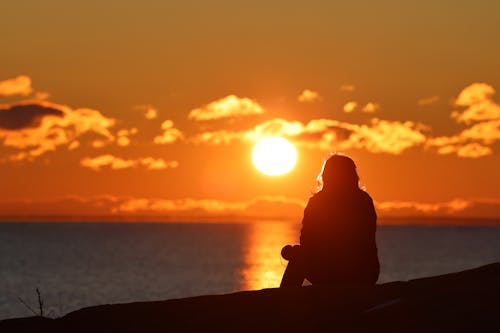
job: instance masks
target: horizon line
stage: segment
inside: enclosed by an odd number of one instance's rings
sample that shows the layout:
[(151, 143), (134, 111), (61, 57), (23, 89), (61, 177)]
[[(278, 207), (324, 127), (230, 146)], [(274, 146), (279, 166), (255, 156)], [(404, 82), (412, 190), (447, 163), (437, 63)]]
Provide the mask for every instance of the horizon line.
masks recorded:
[[(301, 218), (294, 219), (289, 217), (275, 216), (264, 216), (260, 217), (254, 216), (222, 215), (217, 216), (197, 215), (174, 216), (160, 215), (35, 215), (26, 214), (24, 215), (0, 215), (0, 223), (47, 223), (51, 222), (58, 223), (261, 223), (284, 222), (300, 224)], [(428, 215), (409, 215), (407, 216), (379, 216), (377, 224), (382, 225), (450, 225), (500, 226), (500, 217), (449, 216), (443, 215), (430, 216)]]

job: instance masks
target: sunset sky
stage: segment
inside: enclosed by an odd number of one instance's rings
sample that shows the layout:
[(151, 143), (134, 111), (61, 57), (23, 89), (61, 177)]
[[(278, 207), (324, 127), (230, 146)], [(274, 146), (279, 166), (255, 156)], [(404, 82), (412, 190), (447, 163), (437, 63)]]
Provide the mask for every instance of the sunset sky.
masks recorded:
[[(317, 175), (328, 152), (339, 151), (350, 155), (357, 163), (361, 181), (375, 201), (379, 216), (435, 216), (500, 218), (500, 60), (500, 2), (486, 0), (464, 1), (449, 0), (408, 2), (400, 1), (93, 1), (14, 1), (2, 2), (0, 74), (0, 221), (19, 216), (108, 216), (146, 216), (169, 220), (232, 220), (284, 218), (299, 221), (305, 204), (315, 189)], [(266, 136), (283, 136), (296, 146), (297, 165), (286, 175), (268, 176), (255, 169), (251, 156), (254, 145)]]

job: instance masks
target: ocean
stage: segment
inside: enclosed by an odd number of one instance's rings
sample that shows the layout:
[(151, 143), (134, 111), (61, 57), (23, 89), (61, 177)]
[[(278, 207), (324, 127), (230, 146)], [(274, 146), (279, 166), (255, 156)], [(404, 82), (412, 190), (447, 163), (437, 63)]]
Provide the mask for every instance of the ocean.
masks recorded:
[[(278, 287), (286, 262), (279, 256), (282, 245), (297, 243), (301, 225), (293, 223), (248, 223), (242, 224), (174, 223), (87, 223), (0, 223), (0, 319), (33, 315), (30, 309), (38, 311), (37, 287), (40, 293), (45, 313), (53, 318), (82, 307), (110, 303), (159, 300), (199, 295)], [(378, 226), (377, 239), (381, 269), (380, 282), (410, 279), (468, 269), (500, 260), (500, 226)]]

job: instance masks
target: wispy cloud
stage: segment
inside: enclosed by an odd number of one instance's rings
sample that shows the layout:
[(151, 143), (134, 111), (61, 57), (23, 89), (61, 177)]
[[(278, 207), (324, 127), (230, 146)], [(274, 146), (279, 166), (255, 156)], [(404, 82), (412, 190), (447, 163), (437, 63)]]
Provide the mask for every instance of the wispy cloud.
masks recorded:
[(456, 152), (459, 157), (474, 158), (478, 158), (486, 156), (493, 154), (493, 150), (490, 147), (484, 146), (478, 143), (474, 142), (473, 143), (469, 143), (459, 147), (458, 148)]
[(467, 158), (478, 158), (486, 156), (493, 154), (493, 150), (490, 147), (482, 145), (476, 142), (471, 143), (461, 144), (451, 144), (439, 146), (438, 153), (442, 155), (446, 155), (455, 153), (457, 156)]
[(408, 149), (422, 144), (426, 141), (426, 137), (422, 132), (427, 128), (420, 124), (409, 121), (402, 122), (397, 121), (380, 120), (376, 118), (372, 120), (370, 125), (356, 125), (354, 130), (347, 140), (348, 145), (348, 149), (356, 148), (361, 149), (365, 149), (374, 153), (380, 153), (399, 154)]
[[(492, 98), (495, 91), (492, 86), (482, 83), (475, 83), (463, 89), (456, 100), (456, 105), (463, 108), (463, 112), (455, 111), (452, 116), (459, 122), (470, 124), (459, 133), (449, 136), (432, 136), (430, 127), (423, 124), (407, 121), (392, 121), (374, 118), (367, 124), (361, 124), (342, 122), (332, 119), (314, 119), (306, 123), (295, 121), (289, 121), (277, 118), (268, 120), (246, 130), (233, 131), (225, 129), (202, 132), (187, 140), (191, 142), (217, 145), (224, 144), (230, 144), (235, 141), (253, 143), (265, 136), (284, 136), (293, 140), (296, 145), (311, 149), (330, 150), (344, 150), (361, 149), (374, 153), (400, 154), (411, 148), (420, 146), (425, 148), (429, 151), (434, 151), (441, 155), (454, 154), (458, 157), (467, 158), (480, 158), (494, 154), (492, 145), (500, 140), (500, 106)], [(344, 110), (350, 112), (358, 108), (357, 102), (352, 101), (345, 105)], [(376, 110), (379, 106), (372, 102), (367, 104), (362, 108), (365, 112)]]
[(423, 144), (427, 138), (423, 133), (425, 126), (410, 121), (402, 122), (373, 119), (370, 124), (359, 125), (328, 119), (314, 119), (305, 124), (298, 121), (292, 121), (276, 118), (257, 125), (253, 128), (245, 131), (229, 131), (225, 130), (200, 133), (192, 139), (195, 143), (222, 144), (228, 144), (236, 140), (253, 143), (266, 136), (283, 136), (293, 140), (295, 144), (313, 149), (332, 150), (364, 149), (376, 153), (400, 154), (406, 149)]
[(119, 170), (139, 167), (140, 166), (144, 167), (149, 170), (161, 170), (170, 168), (174, 168), (178, 167), (178, 161), (166, 161), (160, 158), (156, 159), (151, 157), (140, 158), (136, 159), (126, 159), (122, 158), (109, 154), (104, 155), (94, 157), (86, 157), (81, 160), (80, 163), (83, 167), (88, 168), (94, 171), (99, 171), (104, 168), (108, 168), (114, 170)]
[(0, 129), (7, 130), (20, 130), (28, 128), (34, 128), (40, 126), (43, 119), (50, 116), (61, 118), (65, 115), (57, 106), (38, 104), (30, 104), (27, 103), (23, 104), (19, 104), (0, 106)]
[(486, 83), (472, 83), (461, 91), (455, 102), (456, 105), (462, 106), (466, 107), (474, 104), (481, 103), (486, 100), (489, 100), (495, 93), (495, 89), (490, 85)]
[(129, 145), (131, 141), (129, 137), (138, 133), (138, 129), (134, 127), (135, 128), (127, 129), (122, 129), (117, 132), (116, 138), (116, 142), (118, 146), (120, 146), (124, 147)]
[(160, 135), (155, 137), (154, 139), (154, 143), (159, 144), (170, 144), (182, 139), (184, 136), (182, 132), (178, 129), (174, 127), (174, 123), (170, 120), (167, 120), (162, 123), (161, 128), (164, 132)]
[(500, 119), (494, 120), (481, 122), (474, 125), (464, 130), (460, 133), (460, 137), (467, 139), (481, 141), (486, 144), (491, 144), (499, 140), (500, 140)]
[(157, 118), (158, 112), (155, 108), (149, 108), (145, 113), (145, 117), (146, 119), (151, 120)]
[(354, 112), (358, 105), (358, 103), (354, 101), (349, 101), (351, 102), (347, 102), (343, 107), (343, 111), (346, 113), (349, 113)]
[(80, 146), (80, 142), (77, 140), (73, 140), (75, 141), (70, 142), (68, 146), (67, 145), (68, 150), (72, 150), (76, 149)]
[(439, 154), (455, 154), (460, 157), (469, 158), (479, 158), (493, 154), (493, 149), (489, 146), (500, 140), (500, 105), (493, 100), (495, 90), (492, 86), (485, 83), (475, 83), (468, 86), (461, 91), (455, 102), (456, 105), (465, 109), (462, 111), (456, 111), (452, 112), (452, 116), (457, 122), (469, 125), (469, 127), (454, 135), (430, 138), (427, 142), (427, 147), (436, 147)]
[(443, 215), (451, 214), (462, 211), (470, 207), (475, 203), (471, 200), (459, 199), (454, 199), (446, 202), (438, 202), (430, 203), (414, 201), (395, 201), (377, 202), (375, 203), (377, 210), (381, 213), (389, 215), (396, 213), (403, 213), (404, 215), (427, 214), (435, 214), (439, 213)]
[(71, 109), (70, 107), (44, 101), (29, 101), (0, 107), (0, 138), (5, 146), (20, 150), (6, 159), (17, 160), (32, 159), (49, 151), (54, 151), (60, 146), (67, 146), (83, 135), (90, 133), (107, 140), (115, 139), (109, 130), (116, 123), (113, 118), (106, 117), (96, 110), (85, 108)]
[(142, 105), (138, 105), (134, 106), (134, 109), (144, 112), (144, 117), (149, 120), (156, 119), (158, 116), (158, 111), (154, 106), (146, 104)]
[(306, 103), (310, 103), (320, 101), (322, 100), (322, 98), (318, 92), (308, 89), (306, 89), (301, 92), (301, 93), (297, 98), (299, 102)]
[(380, 109), (380, 105), (377, 103), (371, 102), (369, 102), (362, 107), (362, 112), (369, 113), (373, 113), (376, 111)]
[(500, 209), (500, 198), (455, 198), (447, 201), (433, 202), (409, 201), (402, 201), (398, 200), (394, 201), (374, 202), (378, 213), (383, 216), (398, 216), (402, 217), (417, 216), (467, 217), (471, 218), (498, 218)]
[(194, 109), (189, 113), (188, 118), (197, 121), (204, 121), (228, 118), (232, 118), (246, 116), (263, 114), (264, 110), (256, 101), (248, 98), (241, 98), (234, 95), (230, 95), (198, 108)]
[(355, 86), (351, 84), (344, 84), (339, 87), (339, 88), (341, 91), (348, 92), (353, 92), (355, 90)]
[(249, 200), (237, 201), (233, 201), (210, 199), (203, 199), (185, 198), (176, 200), (156, 198), (128, 198), (118, 203), (112, 210), (116, 213), (163, 214), (186, 215), (203, 215), (207, 216), (214, 215), (241, 216), (253, 216), (261, 218), (270, 217), (295, 217), (302, 212), (306, 202), (303, 200), (281, 196), (260, 196)]
[(32, 81), (30, 77), (25, 75), (19, 75), (17, 77), (0, 81), (0, 96), (4, 96), (21, 95), (26, 96), (30, 94), (33, 90), (31, 85)]
[[(361, 111), (365, 113), (373, 113), (380, 109), (380, 105), (378, 103), (372, 102), (368, 102), (368, 103), (361, 107)], [(343, 105), (343, 112), (347, 113), (351, 113), (358, 109), (359, 104), (355, 101), (350, 101)]]
[[(252, 199), (235, 201), (203, 198), (185, 198), (179, 199), (132, 197), (109, 195), (97, 195), (88, 197), (70, 196), (59, 198), (36, 200), (29, 199), (0, 201), (0, 220), (2, 216), (30, 214), (41, 216), (63, 215), (83, 217), (92, 220), (91, 216), (97, 216), (102, 221), (103, 215), (110, 219), (127, 220), (127, 216), (139, 216), (154, 220), (192, 221), (194, 217), (198, 221), (220, 221), (257, 220), (282, 218), (297, 221), (297, 217), (302, 214), (307, 198), (293, 198), (282, 196), (260, 196)], [(382, 217), (450, 217), (499, 218), (500, 198), (456, 198), (447, 201), (435, 202), (405, 201), (393, 201), (375, 202), (378, 215)], [(28, 220), (33, 221), (32, 215)], [(413, 222), (416, 220), (407, 220)]]
[(432, 105), (436, 103), (440, 100), (439, 96), (430, 96), (432, 97), (427, 97), (417, 100), (417, 104), (420, 106), (423, 106)]
[(492, 96), (495, 94), (495, 90), (491, 85), (484, 83), (473, 83), (462, 90), (455, 102), (456, 105), (465, 108), (463, 112), (457, 111), (453, 112), (452, 115), (457, 121), (468, 124), (472, 122), (491, 120), (496, 120), (500, 119), (500, 105), (496, 103), (492, 100)]
[(48, 92), (40, 91), (38, 91), (34, 93), (34, 99), (37, 100), (41, 100), (41, 101), (49, 99), (50, 95)]
[[(296, 220), (302, 213), (306, 200), (281, 196), (260, 196), (246, 200), (222, 200), (203, 198), (192, 198), (188, 197), (179, 199), (134, 197), (110, 195), (101, 195), (81, 197), (72, 195), (59, 198), (36, 200), (31, 199), (0, 201), (0, 220), (6, 215), (24, 215), (28, 210), (30, 214), (38, 216), (48, 216), (52, 218), (56, 215), (77, 216), (92, 220), (92, 216), (96, 216), (102, 221), (104, 215), (109, 220), (127, 220), (126, 217), (135, 216), (147, 217), (148, 220), (154, 220), (163, 221), (167, 220), (180, 221), (222, 221), (231, 222), (252, 220), (261, 222), (265, 219), (281, 219)], [(33, 221), (32, 215), (29, 221)], [(66, 222), (68, 217), (64, 217)]]

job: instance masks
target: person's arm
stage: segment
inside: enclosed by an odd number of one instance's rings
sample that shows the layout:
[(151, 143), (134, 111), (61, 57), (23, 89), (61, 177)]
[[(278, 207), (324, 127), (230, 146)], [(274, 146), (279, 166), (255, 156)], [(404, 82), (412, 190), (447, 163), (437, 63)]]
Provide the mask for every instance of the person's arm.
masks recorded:
[(302, 246), (307, 245), (310, 240), (311, 236), (312, 220), (313, 220), (312, 213), (313, 213), (312, 206), (312, 198), (311, 198), (308, 203), (305, 209), (304, 210), (304, 215), (302, 221), (302, 227), (300, 237), (300, 243)]
[(372, 198), (368, 195), (369, 200), (368, 207), (368, 214), (370, 223), (371, 231), (374, 235), (376, 230), (377, 216)]

